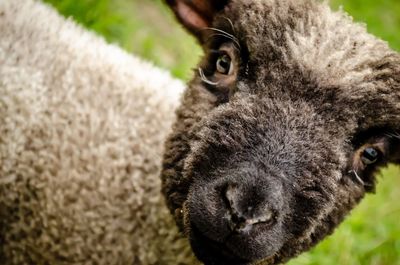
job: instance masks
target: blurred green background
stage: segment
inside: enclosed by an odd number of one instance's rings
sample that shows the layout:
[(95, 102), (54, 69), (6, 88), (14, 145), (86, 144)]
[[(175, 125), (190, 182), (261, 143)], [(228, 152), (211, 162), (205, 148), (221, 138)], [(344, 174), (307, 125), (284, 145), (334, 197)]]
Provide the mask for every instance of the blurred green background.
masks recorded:
[[(80, 23), (103, 36), (111, 43), (116, 43), (128, 51), (139, 55), (172, 72), (174, 76), (186, 80), (191, 77), (191, 68), (195, 66), (201, 54), (200, 49), (192, 38), (186, 34), (174, 20), (171, 14), (163, 5), (161, 0), (45, 0), (53, 5), (63, 14), (67, 17), (71, 16)], [(369, 195), (342, 225), (328, 238), (311, 251), (291, 261), (289, 265), (400, 265), (400, 168), (392, 166), (380, 173), (378, 189), (376, 195)], [(333, 0), (331, 5), (335, 8), (341, 6), (353, 16), (355, 20), (366, 23), (370, 32), (388, 41), (392, 48), (400, 51), (400, 0)]]

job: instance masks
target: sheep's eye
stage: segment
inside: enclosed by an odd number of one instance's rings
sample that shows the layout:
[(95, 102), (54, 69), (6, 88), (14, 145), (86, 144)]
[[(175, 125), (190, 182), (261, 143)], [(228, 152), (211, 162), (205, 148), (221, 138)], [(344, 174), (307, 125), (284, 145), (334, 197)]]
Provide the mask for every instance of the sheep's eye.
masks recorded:
[(361, 154), (361, 161), (366, 165), (370, 165), (376, 163), (379, 157), (379, 153), (375, 148), (369, 147), (365, 149), (364, 150)]
[(226, 75), (231, 74), (232, 70), (231, 64), (232, 64), (231, 58), (227, 54), (223, 54), (219, 56), (216, 62), (216, 70), (220, 73)]

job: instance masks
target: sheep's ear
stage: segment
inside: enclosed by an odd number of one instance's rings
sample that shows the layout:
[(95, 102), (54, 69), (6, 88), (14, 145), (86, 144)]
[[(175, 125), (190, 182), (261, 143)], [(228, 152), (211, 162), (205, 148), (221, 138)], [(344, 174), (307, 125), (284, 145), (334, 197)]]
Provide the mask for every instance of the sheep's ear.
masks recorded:
[(212, 26), (211, 25), (215, 15), (220, 11), (228, 4), (229, 0), (166, 0), (167, 4), (168, 4), (175, 14), (177, 18), (181, 23), (187, 29), (194, 35), (202, 42), (202, 29)]

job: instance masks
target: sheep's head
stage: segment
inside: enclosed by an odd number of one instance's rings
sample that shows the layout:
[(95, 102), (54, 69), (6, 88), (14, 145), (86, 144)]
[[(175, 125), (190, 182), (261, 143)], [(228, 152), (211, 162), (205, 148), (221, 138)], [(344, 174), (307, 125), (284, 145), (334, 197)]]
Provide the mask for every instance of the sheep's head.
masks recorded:
[(204, 49), (205, 55), (185, 93), (172, 134), (167, 141), (162, 173), (163, 189), (169, 206), (178, 224), (189, 238), (193, 249), (198, 258), (207, 264), (275, 264), (286, 260), (310, 248), (332, 231), (367, 192), (374, 190), (375, 182), (374, 172), (385, 163), (399, 161), (400, 83), (400, 57), (383, 42), (366, 33), (364, 27), (355, 24), (342, 12), (334, 13), (324, 4), (307, 0), (169, 0), (168, 2), (183, 25), (196, 36)]

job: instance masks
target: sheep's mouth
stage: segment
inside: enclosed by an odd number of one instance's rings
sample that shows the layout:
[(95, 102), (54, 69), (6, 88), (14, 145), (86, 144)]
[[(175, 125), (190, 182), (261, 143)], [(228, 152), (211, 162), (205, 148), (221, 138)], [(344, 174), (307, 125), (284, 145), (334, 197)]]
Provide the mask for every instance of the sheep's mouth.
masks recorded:
[(248, 265), (252, 263), (252, 261), (242, 258), (232, 251), (224, 244), (211, 239), (206, 236), (194, 225), (192, 225), (191, 228), (190, 238), (192, 247), (196, 255), (202, 261), (207, 265), (212, 265), (216, 264), (221, 265)]

